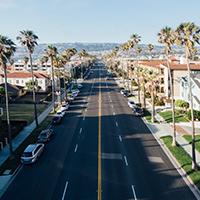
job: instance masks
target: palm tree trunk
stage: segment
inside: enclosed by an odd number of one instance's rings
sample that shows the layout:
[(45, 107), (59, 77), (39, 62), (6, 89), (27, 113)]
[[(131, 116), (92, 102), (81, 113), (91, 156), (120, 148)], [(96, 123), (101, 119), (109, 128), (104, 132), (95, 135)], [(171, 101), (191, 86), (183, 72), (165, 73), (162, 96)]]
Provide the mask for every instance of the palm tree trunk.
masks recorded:
[(60, 76), (59, 78), (59, 84), (60, 96), (60, 104), (62, 104), (62, 94), (61, 81)]
[(51, 72), (52, 78), (51, 76), (52, 80), (52, 85), (51, 83), (52, 87), (52, 98), (53, 108), (53, 112), (55, 112), (55, 86), (54, 73), (53, 58), (52, 56), (51, 58)]
[(189, 93), (190, 101), (191, 116), (192, 132), (192, 168), (193, 170), (197, 170), (198, 168), (196, 161), (195, 143), (195, 129), (194, 118), (193, 101), (192, 87), (191, 80), (191, 73), (188, 55), (189, 55), (189, 51), (187, 47), (186, 48), (186, 58), (187, 62), (188, 78)]
[(170, 84), (171, 101), (172, 109), (172, 114), (173, 130), (173, 135), (172, 146), (176, 146), (177, 145), (176, 142), (176, 131), (175, 116), (175, 111), (174, 96), (174, 90), (172, 76), (170, 68), (169, 61), (168, 52), (167, 55), (167, 64)]
[(139, 90), (141, 90), (140, 86), (139, 73), (139, 68), (137, 64), (137, 77), (138, 91), (138, 102), (140, 105), (141, 101), (141, 91)]
[(154, 100), (155, 102), (154, 98), (155, 100), (154, 96), (154, 92), (153, 89), (154, 89), (152, 85), (151, 92), (152, 106), (152, 111), (151, 116), (152, 114), (151, 118), (151, 122), (154, 123), (155, 121), (155, 105)]
[(32, 80), (33, 88), (32, 92), (33, 96), (34, 112), (36, 126), (37, 128), (39, 124), (38, 123), (37, 111), (36, 102), (35, 86), (34, 75), (33, 71), (32, 58), (31, 53), (29, 53), (29, 57), (31, 68), (31, 72)]
[[(145, 82), (143, 82), (143, 85), (142, 85), (143, 86), (143, 107), (146, 108), (146, 97), (145, 94), (146, 94), (146, 89), (145, 89)], [(144, 81), (144, 80), (143, 80)]]
[(6, 65), (5, 63), (3, 67), (4, 71), (5, 87), (5, 91), (6, 107), (6, 115), (7, 121), (8, 131), (9, 147), (10, 151), (10, 155), (13, 155), (13, 151), (12, 140), (11, 129), (10, 120), (9, 105), (8, 95), (7, 80), (7, 74)]

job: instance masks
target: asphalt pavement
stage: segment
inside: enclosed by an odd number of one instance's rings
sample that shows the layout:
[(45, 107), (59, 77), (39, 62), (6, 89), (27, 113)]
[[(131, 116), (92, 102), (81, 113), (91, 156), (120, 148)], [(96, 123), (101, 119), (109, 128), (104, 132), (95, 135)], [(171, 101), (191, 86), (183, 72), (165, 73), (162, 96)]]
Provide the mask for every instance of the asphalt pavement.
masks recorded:
[(138, 117), (133, 116), (131, 110), (127, 105), (127, 99), (121, 95), (115, 81), (106, 79), (107, 72), (101, 64), (93, 68), (93, 74), (83, 83), (84, 87), (65, 117), (62, 123), (55, 128), (56, 135), (47, 145), (44, 153), (37, 163), (27, 166), (23, 166), (2, 197), (1, 200), (102, 200), (128, 200), (132, 199), (137, 200), (194, 200), (194, 196), (150, 132), (142, 120)]

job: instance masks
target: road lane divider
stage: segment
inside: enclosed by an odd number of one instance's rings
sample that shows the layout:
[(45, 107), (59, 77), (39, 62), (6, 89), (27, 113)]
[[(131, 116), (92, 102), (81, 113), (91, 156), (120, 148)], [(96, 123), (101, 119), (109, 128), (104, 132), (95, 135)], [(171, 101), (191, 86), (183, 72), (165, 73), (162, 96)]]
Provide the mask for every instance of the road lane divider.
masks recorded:
[(122, 138), (120, 134), (119, 137), (120, 142), (122, 142)]
[(100, 73), (99, 75), (99, 104), (98, 121), (98, 198), (96, 199), (101, 200), (102, 200), (102, 170), (101, 166), (102, 168), (101, 161), (101, 117), (102, 113), (101, 108), (102, 110), (101, 105), (102, 98), (101, 95), (101, 85), (100, 80), (101, 82)]
[(124, 156), (124, 160), (127, 167), (128, 166), (128, 162), (126, 156)]
[(82, 132), (82, 127), (79, 132), (80, 135)]
[(76, 153), (78, 148), (78, 144), (76, 144), (74, 151)]
[(65, 186), (62, 197), (62, 200), (66, 199), (65, 198), (66, 193), (68, 186), (68, 181), (66, 181)]
[(116, 123), (115, 121), (117, 128), (119, 126), (117, 121)]
[(137, 199), (135, 188), (133, 184), (132, 186), (131, 186), (134, 198), (134, 200), (138, 200)]

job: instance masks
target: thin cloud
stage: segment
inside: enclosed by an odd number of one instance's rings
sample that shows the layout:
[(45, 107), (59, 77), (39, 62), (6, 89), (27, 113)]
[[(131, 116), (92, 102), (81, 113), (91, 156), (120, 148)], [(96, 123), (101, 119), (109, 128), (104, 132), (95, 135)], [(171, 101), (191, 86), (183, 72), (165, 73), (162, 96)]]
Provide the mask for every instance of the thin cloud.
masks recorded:
[(14, 6), (15, 4), (14, 0), (0, 0), (0, 8), (9, 8)]

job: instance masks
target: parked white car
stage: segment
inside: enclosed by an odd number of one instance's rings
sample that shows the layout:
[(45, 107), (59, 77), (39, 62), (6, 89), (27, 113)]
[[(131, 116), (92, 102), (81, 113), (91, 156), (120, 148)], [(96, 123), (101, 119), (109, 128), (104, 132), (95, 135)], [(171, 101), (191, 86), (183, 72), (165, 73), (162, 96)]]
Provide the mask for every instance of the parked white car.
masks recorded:
[(63, 118), (65, 114), (65, 112), (66, 111), (62, 110), (59, 109), (56, 114), (56, 116), (60, 116), (59, 117)]
[(81, 90), (76, 89), (71, 91), (73, 96), (75, 97), (78, 96), (78, 95), (80, 91)]
[(128, 106), (131, 108), (133, 108), (137, 107), (137, 106), (134, 101), (129, 100), (128, 102)]
[(27, 146), (27, 147), (24, 151), (21, 157), (21, 162), (24, 164), (28, 164), (33, 163), (37, 161), (39, 157), (42, 153), (44, 149), (44, 144), (40, 143), (35, 143), (37, 144), (31, 144)]
[(62, 103), (60, 110), (63, 111), (67, 111), (69, 108), (69, 104), (67, 103), (63, 104)]

